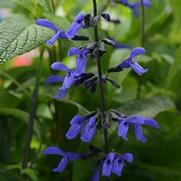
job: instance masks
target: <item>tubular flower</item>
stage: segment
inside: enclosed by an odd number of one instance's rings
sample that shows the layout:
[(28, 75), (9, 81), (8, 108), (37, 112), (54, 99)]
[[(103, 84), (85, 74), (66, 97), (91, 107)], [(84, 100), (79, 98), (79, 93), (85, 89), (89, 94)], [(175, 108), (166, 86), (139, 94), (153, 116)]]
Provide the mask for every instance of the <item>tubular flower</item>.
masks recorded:
[(56, 62), (51, 65), (51, 68), (54, 70), (56, 70), (64, 71), (68, 74), (63, 78), (62, 79), (58, 76), (52, 76), (54, 77), (50, 76), (48, 79), (49, 83), (59, 82), (57, 81), (61, 80), (59, 81), (64, 83), (63, 84), (62, 87), (60, 87), (56, 96), (56, 98), (58, 98), (59, 99), (64, 97), (67, 91), (74, 83), (75, 79), (75, 75), (74, 71), (70, 69), (62, 63), (58, 62)]
[(125, 162), (126, 160), (129, 164), (130, 163), (133, 161), (133, 155), (131, 153), (127, 153), (120, 155), (116, 154), (111, 152), (107, 155), (102, 167), (102, 176), (111, 176), (111, 173), (113, 173), (117, 175), (117, 176), (121, 176), (122, 172)]
[[(71, 125), (66, 135), (67, 138), (71, 140), (72, 139), (73, 139), (82, 131), (83, 131), (82, 133), (81, 140), (85, 142), (90, 142), (93, 138), (94, 134), (96, 130), (96, 119), (97, 113), (95, 112), (84, 116), (80, 116), (78, 115), (74, 116), (70, 123)], [(86, 121), (88, 120), (88, 122), (86, 125)]]
[(67, 73), (65, 77), (61, 77), (57, 75), (53, 75), (48, 78), (46, 82), (48, 83), (52, 83), (63, 82), (62, 88), (61, 86), (56, 96), (57, 99), (60, 99), (64, 97), (67, 91), (72, 85), (76, 84), (77, 80), (81, 80), (80, 79), (85, 77), (85, 73), (87, 60), (86, 60), (89, 53), (90, 53), (89, 49), (85, 48), (81, 49), (74, 47), (69, 50), (69, 56), (77, 55), (76, 62), (75, 70), (72, 70), (62, 63), (58, 62), (53, 63), (51, 66), (52, 69), (55, 70), (63, 71)]
[(87, 57), (90, 52), (91, 51), (87, 48), (84, 48), (80, 49), (76, 47), (74, 47), (70, 49), (68, 53), (69, 56), (77, 55), (76, 62), (76, 69), (75, 74), (78, 74), (79, 75), (85, 72), (87, 61)]
[(67, 165), (68, 165), (69, 161), (77, 160), (82, 159), (87, 155), (82, 153), (81, 153), (65, 152), (64, 150), (57, 147), (52, 146), (50, 147), (49, 147), (44, 150), (44, 154), (47, 155), (58, 155), (62, 157), (62, 158), (57, 167), (53, 169), (53, 172), (63, 172)]
[(142, 130), (142, 126), (144, 125), (153, 127), (154, 128), (159, 128), (159, 126), (158, 124), (154, 119), (142, 117), (142, 116), (135, 115), (130, 117), (124, 118), (120, 118), (120, 119), (118, 118), (119, 121), (118, 136), (120, 136), (125, 140), (127, 140), (127, 133), (130, 125), (131, 126), (134, 128), (135, 135), (137, 140), (143, 142), (144, 144), (147, 140), (147, 139), (144, 135)]
[(131, 53), (129, 57), (120, 64), (115, 67), (110, 68), (109, 67), (108, 72), (117, 72), (121, 71), (126, 68), (130, 68), (134, 71), (139, 75), (143, 75), (142, 74), (147, 72), (148, 70), (149, 69), (145, 69), (138, 64), (134, 59), (135, 57), (139, 55), (143, 55), (145, 52), (144, 48), (138, 47), (139, 48), (134, 48)]
[(71, 25), (67, 31), (65, 33), (64, 31), (60, 29), (51, 22), (49, 20), (45, 19), (40, 19), (36, 20), (36, 24), (50, 29), (54, 31), (55, 33), (50, 39), (46, 41), (46, 43), (49, 47), (50, 46), (54, 44), (56, 40), (61, 39), (73, 39), (75, 38), (76, 40), (76, 34), (83, 28), (84, 24), (84, 19), (86, 15), (82, 13), (79, 13), (76, 17)]

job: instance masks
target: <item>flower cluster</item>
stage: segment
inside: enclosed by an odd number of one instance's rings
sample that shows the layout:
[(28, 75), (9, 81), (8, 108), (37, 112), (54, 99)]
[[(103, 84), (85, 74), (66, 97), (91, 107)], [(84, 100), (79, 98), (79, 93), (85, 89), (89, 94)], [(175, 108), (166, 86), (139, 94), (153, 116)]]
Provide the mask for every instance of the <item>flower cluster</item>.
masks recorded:
[[(80, 116), (78, 115), (74, 116), (70, 123), (71, 124), (70, 128), (67, 133), (66, 136), (69, 140), (74, 139), (82, 130), (81, 140), (84, 142), (90, 142), (92, 139), (96, 130), (96, 124), (97, 112), (93, 112), (93, 113), (88, 114), (84, 116)], [(87, 119), (88, 121), (86, 124)]]
[[(134, 48), (128, 57), (117, 65), (107, 69), (107, 74), (104, 76), (99, 70), (97, 74), (86, 72), (86, 68), (88, 56), (95, 58), (99, 61), (101, 56), (106, 52), (104, 44), (105, 42), (115, 48), (126, 48), (110, 38), (104, 38), (101, 40), (96, 40), (96, 42), (92, 42), (80, 48), (74, 47), (68, 51), (68, 56), (76, 56), (75, 63), (75, 69), (71, 69), (62, 63), (60, 62), (56, 62), (51, 65), (52, 70), (65, 72), (65, 76), (52, 75), (47, 79), (47, 83), (61, 83), (55, 98), (60, 99), (64, 98), (69, 88), (82, 84), (85, 89), (89, 89), (94, 93), (98, 84), (100, 88), (107, 82), (111, 83), (115, 87), (119, 88), (119, 84), (114, 80), (109, 77), (110, 73), (124, 71), (122, 70), (131, 68), (134, 72), (140, 76), (147, 72), (149, 70), (144, 68), (135, 61), (135, 57), (141, 55), (145, 54), (145, 49), (141, 47)], [(159, 128), (158, 124), (154, 119), (145, 117), (138, 115), (133, 115), (129, 116), (112, 109), (110, 110), (97, 110), (84, 115), (75, 115), (70, 122), (70, 126), (66, 134), (66, 138), (70, 140), (74, 139), (80, 134), (80, 139), (84, 142), (91, 142), (98, 130), (102, 129), (108, 131), (113, 124), (117, 124), (118, 130), (117, 135), (126, 141), (128, 140), (127, 136), (129, 127), (133, 127), (137, 141), (146, 142), (147, 138), (143, 133), (142, 126), (149, 126), (153, 128)], [(90, 152), (86, 153), (80, 153), (66, 152), (62, 149), (52, 146), (47, 148), (44, 152), (45, 155), (58, 155), (62, 158), (57, 167), (52, 170), (55, 172), (62, 172), (66, 167), (70, 161), (87, 159), (91, 156), (97, 156), (96, 162), (91, 179), (93, 181), (98, 181), (102, 175), (108, 177), (113, 173), (118, 176), (122, 176), (122, 171), (126, 164), (127, 163), (133, 163), (133, 153), (126, 153), (120, 154), (99, 148), (94, 147), (90, 149)], [(63, 39), (80, 40), (79, 36), (77, 35), (80, 30), (84, 28), (94, 27), (96, 36), (97, 29), (95, 28), (101, 19), (102, 16), (106, 21), (111, 22), (111, 18), (109, 14), (102, 13), (100, 17), (95, 15), (93, 17), (89, 14), (79, 13), (66, 32), (63, 31), (49, 21), (44, 19), (40, 19), (36, 21), (37, 24), (51, 29), (55, 31), (55, 34), (46, 42), (48, 46), (54, 44), (56, 40)], [(138, 7), (140, 6), (140, 3), (131, 3), (126, 0), (119, 0), (118, 2), (130, 8), (134, 11), (135, 16), (139, 15)], [(150, 6), (150, 0), (144, 0), (144, 6)], [(100, 66), (98, 61), (98, 71), (101, 65)], [(101, 96), (105, 96), (102, 93)]]

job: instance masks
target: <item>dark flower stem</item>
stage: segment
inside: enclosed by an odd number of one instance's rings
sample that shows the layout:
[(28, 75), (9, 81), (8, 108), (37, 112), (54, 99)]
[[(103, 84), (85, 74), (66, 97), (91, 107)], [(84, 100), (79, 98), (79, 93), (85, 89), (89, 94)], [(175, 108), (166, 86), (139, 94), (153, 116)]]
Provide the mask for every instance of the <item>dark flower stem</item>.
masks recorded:
[[(103, 118), (102, 123), (102, 125), (104, 137), (104, 140), (105, 152), (108, 152), (108, 132), (106, 127), (105, 118), (106, 106), (105, 102), (104, 87), (102, 80), (102, 71), (100, 55), (98, 53), (97, 58), (97, 66), (98, 72), (99, 84), (100, 96), (101, 100), (101, 104), (102, 120)], [(99, 39), (98, 26), (95, 26), (94, 29), (95, 40), (97, 43), (98, 45)], [(94, 16), (95, 18), (97, 15), (97, 4), (96, 0), (92, 0), (93, 4)]]
[[(145, 15), (144, 4), (143, 0), (140, 0), (141, 8), (141, 47), (144, 47), (145, 45)], [(139, 77), (138, 80), (137, 96), (137, 99), (140, 99), (141, 91), (142, 84), (141, 81), (141, 77)]]
[(23, 157), (22, 166), (23, 170), (25, 168), (27, 168), (28, 164), (29, 157), (30, 151), (30, 147), (32, 139), (33, 134), (33, 130), (35, 118), (36, 112), (37, 104), (39, 89), (39, 83), (41, 71), (42, 63), (43, 58), (44, 50), (40, 50), (40, 56), (39, 63), (37, 71), (35, 86), (31, 99), (31, 108), (29, 114), (28, 127), (26, 140), (25, 145)]

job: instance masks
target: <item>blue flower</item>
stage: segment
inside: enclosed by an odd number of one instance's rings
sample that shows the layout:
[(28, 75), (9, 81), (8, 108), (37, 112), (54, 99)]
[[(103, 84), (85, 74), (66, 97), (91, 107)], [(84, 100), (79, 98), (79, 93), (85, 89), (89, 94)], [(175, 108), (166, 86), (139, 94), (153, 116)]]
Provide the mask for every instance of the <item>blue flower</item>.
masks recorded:
[[(69, 140), (73, 139), (83, 130), (81, 138), (82, 141), (86, 142), (90, 142), (93, 138), (94, 134), (96, 130), (96, 119), (97, 113), (95, 112), (87, 115), (83, 116), (78, 115), (74, 116), (70, 123), (71, 126), (66, 134), (66, 136)], [(87, 124), (84, 123), (88, 120), (89, 120)]]
[(117, 176), (121, 176), (122, 172), (122, 170), (125, 164), (124, 163), (126, 160), (129, 164), (130, 163), (133, 161), (133, 155), (131, 153), (127, 153), (120, 155), (116, 154), (112, 152), (107, 155), (105, 160), (103, 164), (102, 171), (102, 175), (105, 176), (110, 176), (112, 172), (113, 173), (117, 175)]
[(121, 155), (116, 155), (113, 165), (112, 173), (117, 174), (115, 175), (120, 176), (122, 175), (122, 171), (125, 164), (124, 163), (126, 160), (129, 164), (130, 163), (133, 161), (133, 155), (130, 153), (126, 153)]
[(69, 56), (71, 56), (77, 54), (76, 65), (75, 70), (72, 70), (67, 67), (67, 66), (62, 63), (58, 62), (53, 63), (51, 66), (52, 69), (55, 70), (65, 71), (67, 73), (65, 77), (61, 77), (57, 75), (53, 75), (51, 76), (47, 79), (47, 83), (52, 83), (63, 82), (63, 83), (62, 87), (60, 87), (58, 92), (56, 96), (57, 99), (63, 98), (65, 95), (67, 91), (76, 81), (81, 79), (81, 77), (84, 77), (84, 74), (86, 67), (87, 60), (86, 59), (89, 52), (90, 51), (86, 48), (82, 49), (79, 49), (75, 47), (69, 50)]
[[(141, 5), (140, 0), (137, 2), (130, 2), (127, 0), (118, 0), (118, 2), (130, 8), (130, 10), (131, 8), (133, 12), (136, 17), (140, 16), (139, 15), (139, 8)], [(143, 3), (144, 7), (148, 7), (152, 5), (151, 4), (150, 0), (143, 0)]]
[(116, 154), (111, 152), (112, 153), (109, 153), (106, 157), (106, 159), (103, 164), (102, 171), (102, 176), (110, 176), (112, 171), (113, 167), (114, 160), (116, 156)]
[(36, 24), (50, 29), (56, 32), (55, 33), (48, 41), (47, 39), (46, 43), (49, 47), (50, 46), (54, 44), (56, 40), (61, 39), (73, 39), (79, 31), (83, 28), (84, 22), (85, 14), (81, 13), (79, 13), (76, 17), (75, 19), (68, 30), (65, 33), (64, 31), (60, 29), (51, 22), (48, 20), (44, 19), (40, 19), (36, 20)]
[(121, 71), (126, 68), (130, 68), (134, 70), (132, 71), (135, 71), (138, 75), (142, 75), (142, 74), (147, 72), (148, 70), (149, 69), (145, 69), (138, 64), (134, 59), (135, 57), (139, 55), (143, 55), (145, 52), (144, 48), (138, 47), (139, 48), (134, 48), (131, 53), (129, 57), (120, 64), (115, 67), (110, 68), (109, 67), (108, 72), (117, 72)]
[(77, 55), (76, 64), (76, 69), (75, 74), (78, 74), (79, 75), (85, 72), (87, 61), (87, 59), (86, 61), (88, 55), (90, 52), (91, 51), (87, 48), (84, 48), (80, 49), (76, 47), (74, 47), (70, 49), (68, 53), (69, 56)]
[(79, 13), (76, 17), (75, 19), (69, 28), (66, 32), (67, 33), (65, 33), (68, 38), (70, 39), (74, 37), (84, 26), (84, 20), (86, 15), (82, 13)]
[(50, 39), (46, 41), (46, 44), (49, 46), (53, 45), (57, 39), (68, 39), (66, 35), (65, 36), (65, 32), (60, 29), (51, 22), (49, 20), (43, 19), (38, 19), (37, 21), (36, 19), (36, 24), (42, 26), (53, 30), (54, 32), (55, 30), (55, 33)]
[(134, 128), (135, 135), (137, 140), (143, 142), (144, 144), (147, 140), (147, 139), (143, 134), (142, 127), (143, 125), (150, 126), (154, 128), (159, 128), (159, 126), (157, 122), (153, 119), (140, 116), (136, 115), (133, 116), (125, 118), (118, 118), (119, 121), (118, 136), (120, 136), (125, 140), (127, 140), (127, 133), (130, 125), (131, 126)]
[(87, 155), (82, 153), (81, 153), (65, 152), (64, 150), (57, 147), (51, 146), (44, 150), (44, 154), (47, 155), (58, 155), (62, 157), (62, 158), (57, 167), (53, 169), (53, 172), (63, 172), (66, 167), (67, 166), (69, 161), (77, 160), (82, 159)]
[(63, 80), (63, 84), (62, 87), (60, 87), (58, 92), (56, 96), (57, 99), (63, 98), (65, 95), (68, 89), (74, 84), (75, 78), (75, 73), (65, 65), (64, 64), (59, 62), (56, 62), (51, 65), (51, 67), (54, 71), (55, 70), (65, 71), (67, 74), (64, 78), (60, 79), (62, 78), (58, 76), (50, 76), (48, 79), (48, 81), (49, 83), (60, 82), (58, 81), (62, 82)]
[(93, 139), (96, 129), (96, 116), (94, 116), (90, 118), (89, 121), (85, 126), (83, 130), (82, 137), (81, 135), (81, 140), (85, 142), (89, 142)]

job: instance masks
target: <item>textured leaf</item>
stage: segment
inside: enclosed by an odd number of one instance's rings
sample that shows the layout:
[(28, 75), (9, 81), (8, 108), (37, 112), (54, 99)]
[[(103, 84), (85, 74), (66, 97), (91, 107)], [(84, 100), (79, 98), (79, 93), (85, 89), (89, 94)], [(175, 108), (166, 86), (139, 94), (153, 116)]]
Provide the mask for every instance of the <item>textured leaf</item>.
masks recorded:
[(0, 63), (2, 63), (11, 58), (15, 56), (23, 54), (32, 50), (36, 48), (42, 44), (46, 39), (50, 38), (53, 33), (51, 30), (36, 25), (27, 19), (22, 16), (18, 15), (14, 15), (13, 17), (8, 18), (0, 24)]
[(161, 112), (172, 109), (176, 108), (175, 107), (174, 103), (169, 97), (165, 96), (155, 96), (157, 97), (152, 97), (148, 99), (145, 99), (134, 101), (124, 106), (119, 109), (120, 111), (126, 114), (138, 114), (143, 115), (149, 117), (153, 117), (160, 113)]

